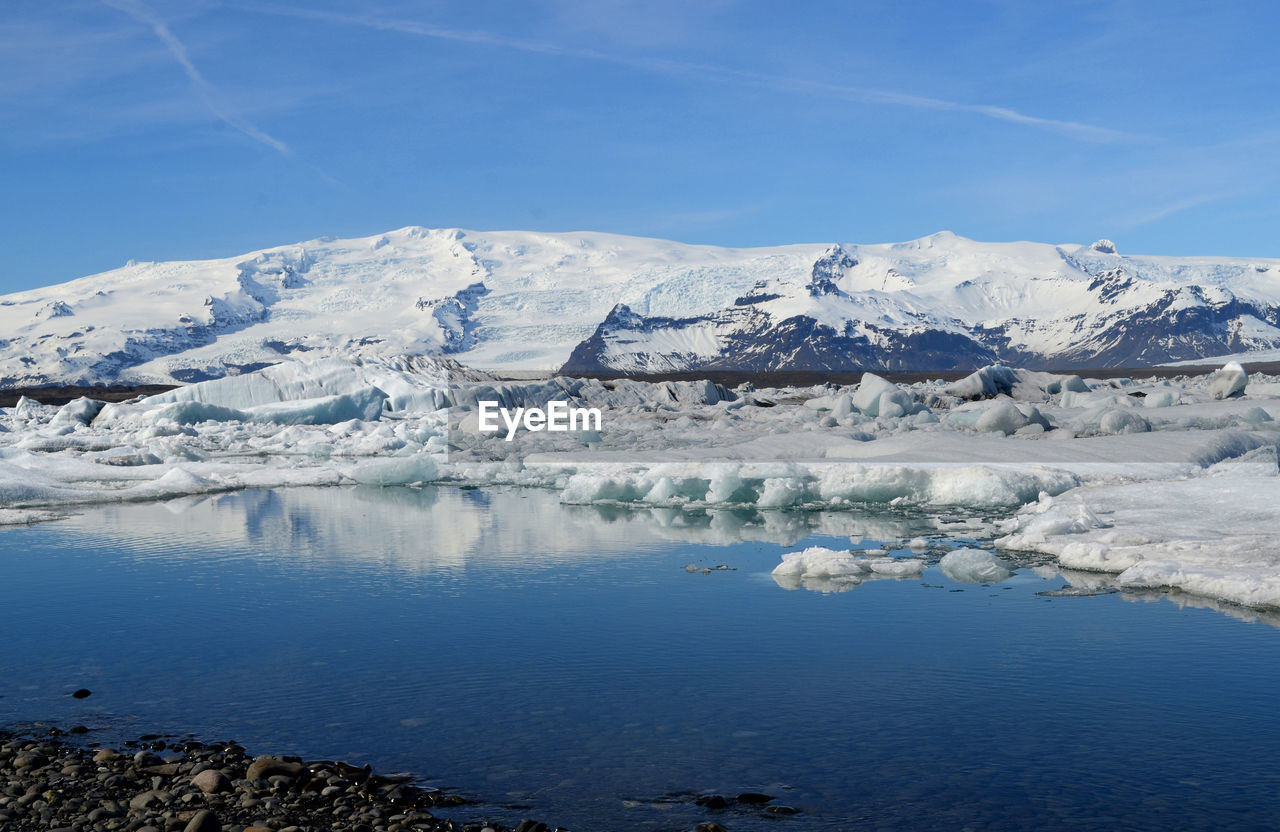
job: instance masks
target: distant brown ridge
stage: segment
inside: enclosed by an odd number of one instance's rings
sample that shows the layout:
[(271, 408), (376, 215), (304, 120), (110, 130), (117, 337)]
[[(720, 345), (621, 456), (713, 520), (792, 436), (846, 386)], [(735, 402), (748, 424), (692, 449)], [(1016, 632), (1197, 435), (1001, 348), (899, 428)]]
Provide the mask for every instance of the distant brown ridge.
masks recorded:
[(110, 402), (126, 401), (140, 395), (152, 395), (174, 389), (177, 385), (106, 385), (102, 386), (50, 386), (19, 388), (0, 390), (0, 407), (14, 407), (21, 397), (25, 396), (42, 404), (55, 405), (62, 405), (81, 397)]

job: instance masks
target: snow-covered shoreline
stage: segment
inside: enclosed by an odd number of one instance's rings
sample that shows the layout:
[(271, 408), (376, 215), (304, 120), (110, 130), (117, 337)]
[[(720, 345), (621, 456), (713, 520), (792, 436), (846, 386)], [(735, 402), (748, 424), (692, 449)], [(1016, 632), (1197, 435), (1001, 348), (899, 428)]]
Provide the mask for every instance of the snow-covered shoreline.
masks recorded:
[[(960, 382), (899, 386), (868, 374), (858, 386), (731, 390), (706, 382), (654, 383), (563, 378), (507, 383), (425, 360), (328, 360), (288, 363), (241, 376), (206, 382), (131, 402), (104, 405), (82, 399), (57, 409), (26, 400), (0, 414), (0, 523), (34, 523), (94, 504), (160, 499), (248, 488), (330, 485), (497, 484), (556, 489), (565, 504), (605, 504), (665, 509), (850, 510), (868, 504), (966, 509), (1006, 517), (997, 546), (1052, 556), (1065, 568), (1115, 573), (1126, 587), (1172, 587), (1238, 604), (1280, 608), (1280, 548), (1269, 531), (1279, 490), (1280, 381), (1230, 366), (1211, 376), (1162, 380), (1099, 380), (989, 367)], [(524, 434), (511, 443), (475, 431), (476, 404), (483, 399), (530, 407), (561, 399), (603, 410), (601, 431)]]

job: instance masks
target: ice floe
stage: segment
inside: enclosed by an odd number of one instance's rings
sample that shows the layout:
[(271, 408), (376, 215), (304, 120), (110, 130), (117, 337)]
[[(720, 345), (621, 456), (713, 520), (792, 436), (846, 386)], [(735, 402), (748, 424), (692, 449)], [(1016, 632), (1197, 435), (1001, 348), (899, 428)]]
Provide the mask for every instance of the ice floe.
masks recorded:
[[(0, 413), (0, 523), (35, 522), (85, 505), (298, 485), (502, 485), (553, 489), (564, 505), (615, 506), (677, 518), (690, 511), (732, 509), (767, 513), (778, 530), (799, 512), (881, 505), (960, 509), (1006, 518), (999, 547), (1051, 555), (1065, 568), (1114, 572), (1123, 586), (1176, 588), (1236, 603), (1280, 606), (1280, 553), (1267, 531), (1280, 490), (1275, 451), (1280, 442), (1280, 380), (1229, 365), (1214, 375), (1163, 379), (1093, 379), (992, 366), (956, 383), (897, 384), (867, 373), (858, 385), (731, 389), (706, 381), (665, 382), (556, 378), (513, 382), (424, 358), (295, 361), (113, 405), (82, 398), (58, 408), (25, 398)], [(553, 400), (602, 410), (599, 431), (522, 433), (511, 442), (478, 431), (476, 415), (481, 400), (513, 407), (544, 407)], [(843, 583), (914, 566), (892, 557), (877, 569), (865, 554), (804, 557), (774, 578)], [(997, 574), (998, 567), (961, 561), (981, 556), (951, 553), (955, 575)], [(818, 575), (841, 564), (844, 573)]]
[(779, 586), (789, 589), (807, 589), (825, 592), (843, 592), (869, 580), (892, 578), (916, 577), (926, 568), (926, 561), (919, 558), (897, 558), (874, 554), (835, 550), (823, 547), (811, 547), (800, 551), (783, 555), (782, 561), (770, 574)]
[(952, 580), (964, 583), (987, 583), (1003, 581), (1013, 574), (1012, 566), (989, 551), (985, 550), (965, 548), (949, 552), (939, 561), (939, 569)]
[(1004, 525), (1005, 535), (996, 541), (1001, 550), (1040, 552), (1055, 557), (1064, 568), (1117, 574), (1116, 582), (1120, 587), (1171, 588), (1251, 606), (1280, 607), (1280, 542), (1275, 533), (1280, 487), (1274, 448), (1268, 448), (1214, 466), (1203, 476), (1144, 483), (1139, 487), (1123, 484), (1089, 485), (1055, 497), (1046, 496), (1027, 506)]

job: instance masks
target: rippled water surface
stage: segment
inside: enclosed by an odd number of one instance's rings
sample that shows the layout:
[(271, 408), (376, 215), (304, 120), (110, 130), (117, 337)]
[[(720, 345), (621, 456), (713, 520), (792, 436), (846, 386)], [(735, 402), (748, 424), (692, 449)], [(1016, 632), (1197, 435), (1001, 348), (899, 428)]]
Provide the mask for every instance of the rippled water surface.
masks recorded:
[[(1245, 829), (1280, 825), (1280, 740), (1275, 705), (1280, 683), (1280, 633), (1268, 619), (1156, 595), (1044, 596), (1075, 578), (1027, 562), (999, 585), (962, 584), (931, 568), (920, 579), (874, 581), (840, 593), (832, 586), (782, 587), (768, 575), (783, 551), (928, 536), (935, 556), (973, 529), (908, 515), (708, 515), (565, 508), (540, 491), (323, 490), (249, 492), (174, 503), (101, 508), (58, 522), (0, 531), (0, 724), (37, 720), (88, 725), (103, 742), (156, 730), (238, 740), (253, 750), (347, 759), (410, 772), (478, 799), (460, 817), (537, 818), (580, 831), (686, 829), (709, 819), (739, 830), (914, 829)], [(801, 814), (776, 818), (746, 807), (714, 811), (693, 804), (695, 795), (764, 792)], [(86, 701), (64, 695), (80, 686), (95, 691)]]

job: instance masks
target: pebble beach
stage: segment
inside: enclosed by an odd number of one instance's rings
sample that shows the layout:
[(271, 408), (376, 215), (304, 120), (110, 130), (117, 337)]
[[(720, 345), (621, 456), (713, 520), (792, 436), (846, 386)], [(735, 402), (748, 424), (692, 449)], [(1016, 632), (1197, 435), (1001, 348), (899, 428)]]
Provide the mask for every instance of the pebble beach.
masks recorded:
[(148, 735), (111, 747), (79, 742), (86, 730), (79, 726), (66, 732), (54, 728), (47, 736), (21, 736), (0, 732), (0, 829), (16, 832), (27, 830), (60, 830), (64, 832), (376, 832), (551, 832), (551, 827), (533, 820), (520, 821), (514, 828), (484, 821), (466, 822), (436, 817), (432, 810), (466, 804), (461, 796), (414, 784), (408, 775), (383, 775), (346, 762), (277, 755), (254, 755), (235, 742), (205, 742)]

